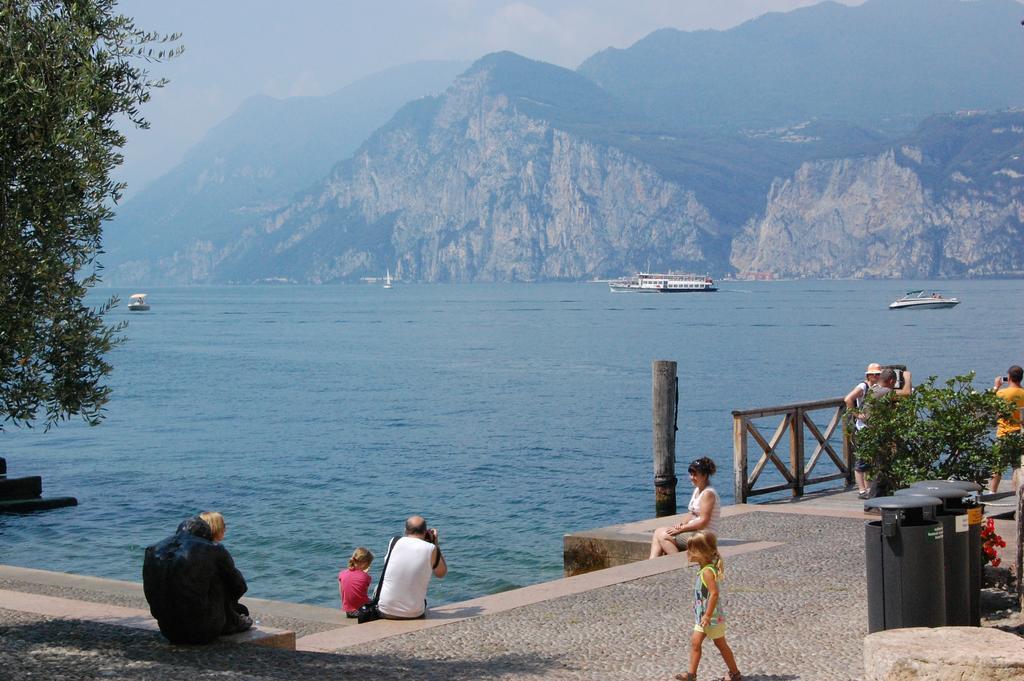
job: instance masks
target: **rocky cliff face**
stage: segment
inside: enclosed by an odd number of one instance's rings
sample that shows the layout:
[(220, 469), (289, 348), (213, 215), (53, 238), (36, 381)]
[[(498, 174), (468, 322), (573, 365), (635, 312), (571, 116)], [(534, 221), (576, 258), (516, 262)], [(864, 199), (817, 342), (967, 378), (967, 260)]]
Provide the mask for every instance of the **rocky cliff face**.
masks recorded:
[[(731, 136), (670, 135), (578, 73), (501, 52), (481, 59), (440, 96), (422, 98), (405, 105), (348, 157), (299, 194), (241, 183), (208, 186), (203, 192), (164, 192), (163, 200), (188, 210), (157, 215), (136, 256), (113, 261), (114, 283), (334, 282), (392, 273), (405, 280), (440, 282), (574, 280), (616, 276), (647, 268), (704, 272), (765, 271), (788, 277), (948, 277), (1016, 274), (1024, 270), (1015, 255), (1021, 240), (1024, 169), (1024, 112), (935, 116), (896, 142), (824, 121)], [(307, 156), (287, 144), (293, 165)], [(228, 196), (229, 185), (245, 196)]]
[(208, 280), (218, 247), (236, 240), (239, 233), (288, 205), (295, 194), (322, 180), (340, 160), (351, 156), (374, 130), (385, 124), (408, 100), (444, 91), (467, 66), (461, 63), (419, 61), (369, 76), (329, 95), (278, 100), (265, 96), (253, 97), (190, 149), (181, 163), (119, 207), (114, 220), (104, 226), (105, 280), (117, 284), (191, 283)]
[(790, 178), (773, 183), (763, 217), (750, 221), (733, 241), (730, 262), (739, 271), (765, 271), (788, 277), (952, 277), (1009, 274), (1024, 270), (1017, 254), (1024, 235), (1024, 161), (1024, 116), (1018, 113), (992, 116), (947, 116), (922, 127), (911, 141), (872, 157), (806, 163)]
[(442, 98), (425, 98), (409, 105), (323, 182), (266, 223), (247, 231), (241, 240), (218, 251), (207, 250), (204, 265), (213, 280), (248, 281), (270, 278), (317, 283), (381, 274), (388, 267), (401, 278), (428, 281), (531, 281), (549, 279), (580, 279), (628, 273), (646, 265), (701, 270), (725, 266), (718, 224), (690, 191), (662, 177), (649, 166), (615, 148), (597, 144), (521, 111), (520, 98), (495, 89), (496, 72), (515, 56), (501, 55), (482, 62), (458, 79)]

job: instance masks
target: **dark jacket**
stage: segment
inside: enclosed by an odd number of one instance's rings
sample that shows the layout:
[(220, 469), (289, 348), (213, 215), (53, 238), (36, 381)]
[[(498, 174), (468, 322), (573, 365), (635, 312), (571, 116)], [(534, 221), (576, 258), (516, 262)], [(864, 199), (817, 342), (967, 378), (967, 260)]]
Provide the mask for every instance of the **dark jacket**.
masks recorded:
[(245, 579), (235, 566), (232, 557), (226, 548), (212, 541), (212, 533), (207, 523), (197, 516), (183, 522), (175, 534), (146, 549), (143, 570), (144, 591), (153, 617), (157, 620), (161, 633), (172, 643), (202, 644), (211, 642), (232, 625), (234, 606), (247, 589)]

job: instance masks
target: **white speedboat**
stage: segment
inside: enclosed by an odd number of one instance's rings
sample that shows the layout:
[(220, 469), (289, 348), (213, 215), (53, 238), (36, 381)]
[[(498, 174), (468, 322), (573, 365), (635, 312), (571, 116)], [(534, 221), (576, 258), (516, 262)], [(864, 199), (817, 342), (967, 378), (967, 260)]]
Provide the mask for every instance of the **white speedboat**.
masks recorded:
[(923, 290), (916, 290), (909, 292), (899, 299), (889, 305), (889, 309), (932, 308), (950, 308), (958, 305), (960, 301), (956, 298), (946, 298), (935, 292), (927, 293)]
[(128, 301), (127, 309), (133, 312), (150, 310), (150, 306), (146, 301), (146, 294), (142, 293), (131, 294)]
[(633, 277), (610, 281), (609, 286), (612, 292), (674, 293), (691, 292), (712, 292), (717, 291), (712, 278), (703, 275), (668, 273), (639, 273)]

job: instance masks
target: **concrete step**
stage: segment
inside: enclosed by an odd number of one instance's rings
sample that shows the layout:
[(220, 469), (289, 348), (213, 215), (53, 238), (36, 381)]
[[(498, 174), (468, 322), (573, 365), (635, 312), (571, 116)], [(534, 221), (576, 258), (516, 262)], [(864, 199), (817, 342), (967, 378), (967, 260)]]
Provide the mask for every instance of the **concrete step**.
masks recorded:
[[(146, 610), (5, 590), (0, 590), (0, 608), (71, 620), (81, 620), (150, 631), (159, 631), (157, 623)], [(241, 644), (250, 644), (291, 650), (295, 650), (296, 637), (293, 631), (257, 626), (248, 631), (218, 638), (216, 643)]]
[[(57, 587), (75, 589), (113, 597), (118, 601), (133, 598), (145, 603), (143, 584), (139, 582), (109, 579), (91, 576), (43, 570), (0, 564), (0, 581), (24, 582), (47, 587)], [(304, 604), (247, 597), (241, 598), (241, 603), (247, 606), (256, 618), (284, 618), (319, 624), (333, 624), (339, 626), (356, 625), (356, 620), (348, 618), (338, 607), (328, 608)]]
[(0, 478), (0, 500), (27, 499), (40, 497), (42, 493), (42, 481), (40, 476), (27, 476), (29, 477), (9, 478), (11, 477)]

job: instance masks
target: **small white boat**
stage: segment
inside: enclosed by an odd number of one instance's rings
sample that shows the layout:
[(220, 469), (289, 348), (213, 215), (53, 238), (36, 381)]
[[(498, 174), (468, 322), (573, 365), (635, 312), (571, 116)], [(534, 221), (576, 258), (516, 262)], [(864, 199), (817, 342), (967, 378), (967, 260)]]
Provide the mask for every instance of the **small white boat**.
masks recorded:
[(960, 301), (956, 298), (946, 298), (935, 292), (927, 293), (923, 290), (916, 290), (909, 292), (899, 299), (889, 305), (889, 309), (930, 308), (951, 308), (959, 304)]
[(388, 268), (386, 275), (385, 281), (382, 288), (388, 289), (392, 289), (392, 279), (390, 274), (390, 270)]
[(146, 301), (146, 294), (142, 293), (131, 294), (127, 307), (128, 310), (134, 312), (150, 310), (150, 306)]
[(702, 275), (670, 273), (648, 273), (642, 272), (630, 278), (609, 281), (609, 287), (612, 292), (672, 293), (693, 292), (711, 292), (718, 291), (710, 277)]

